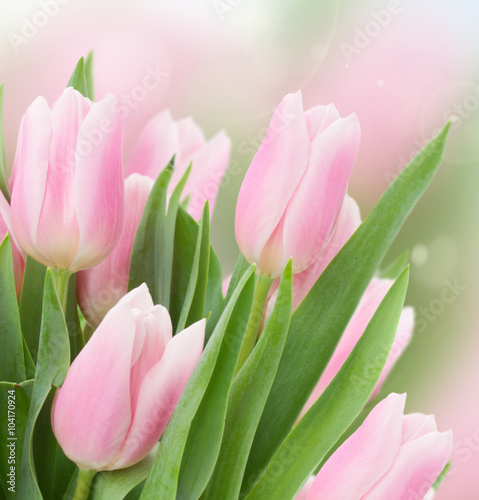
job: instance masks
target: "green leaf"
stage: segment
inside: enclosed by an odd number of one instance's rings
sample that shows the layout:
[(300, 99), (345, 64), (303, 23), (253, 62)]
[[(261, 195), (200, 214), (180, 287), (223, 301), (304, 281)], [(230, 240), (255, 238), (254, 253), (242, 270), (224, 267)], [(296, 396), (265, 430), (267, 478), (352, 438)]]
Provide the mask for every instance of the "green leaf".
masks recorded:
[(35, 469), (39, 487), (44, 500), (55, 500), (62, 497), (68, 486), (70, 479), (77, 466), (67, 458), (58, 443), (53, 433), (51, 425), (51, 407), (55, 390), (51, 390), (42, 408), (36, 422), (35, 426), (33, 446)]
[(89, 500), (121, 500), (127, 496), (129, 492), (139, 485), (146, 479), (151, 468), (154, 462), (157, 446), (150, 453), (150, 454), (137, 464), (127, 468), (114, 471), (104, 471), (96, 474), (92, 485)]
[[(170, 313), (174, 331), (179, 331), (178, 323), (183, 310), (183, 315), (189, 313), (189, 308), (185, 304), (189, 286), (200, 284), (202, 291), (206, 277), (207, 279), (204, 311), (200, 314), (199, 303), (197, 309), (197, 318), (206, 317), (211, 311), (211, 315), (208, 319), (207, 324), (206, 340), (210, 336), (223, 310), (222, 281), (221, 265), (211, 246), (209, 248), (209, 264), (205, 265), (207, 251), (206, 246), (206, 230), (203, 229), (200, 240), (198, 235), (199, 225), (184, 209), (180, 207), (177, 214), (175, 236), (173, 266), (171, 285)], [(207, 224), (209, 233), (209, 215), (206, 221), (206, 214), (203, 219), (202, 227)], [(202, 267), (202, 272), (198, 283), (198, 271)], [(188, 318), (187, 325), (195, 322)], [(208, 269), (207, 278), (203, 270)], [(201, 264), (195, 261), (195, 258), (201, 260)], [(201, 251), (201, 241), (204, 246)], [(200, 246), (197, 250), (198, 243)]]
[(254, 441), (245, 475), (243, 490), (248, 491), (255, 479), (262, 473), (289, 431), (318, 381), (359, 301), (391, 243), (405, 220), (431, 181), (441, 161), (448, 129), (447, 125), (419, 154), (394, 181), (367, 218), (333, 260), (294, 313), (291, 322), (290, 329), (279, 368)]
[(72, 87), (79, 92), (85, 97), (89, 98), (87, 82), (85, 72), (85, 66), (84, 59), (85, 58), (81, 57), (76, 66), (68, 82), (66, 87)]
[[(206, 203), (201, 217), (199, 223), (199, 227), (197, 233), (197, 239), (191, 268), (190, 269), (188, 283), (182, 304), (181, 312), (176, 329), (176, 333), (204, 317), (209, 261), (209, 251), (210, 247), (209, 240), (209, 212), (208, 203)], [(175, 259), (181, 258), (181, 255), (176, 254)], [(177, 267), (182, 265), (181, 260), (177, 265)]]
[(451, 467), (451, 462), (448, 462), (437, 478), (432, 487), (435, 491), (437, 491), (446, 477)]
[(225, 299), (225, 303), (229, 303), (228, 302), (236, 287), (239, 281), (244, 274), (245, 271), (249, 268), (250, 264), (246, 260), (241, 253), (238, 256), (229, 284), (226, 295)]
[(0, 351), (0, 380), (20, 383), (26, 379), (23, 341), (18, 307), (14, 274), (12, 248), (9, 235), (7, 234), (0, 246), (0, 342), (2, 347)]
[(210, 339), (185, 388), (167, 427), (161, 439), (157, 456), (140, 498), (144, 500), (155, 500), (159, 498), (163, 500), (175, 500), (179, 470), (183, 452), (191, 424), (205, 392), (214, 369), (226, 329), (237, 300), (247, 282), (255, 271), (252, 265), (240, 281), (229, 303), (225, 309)]
[(10, 203), (11, 199), (10, 194), (6, 172), (5, 160), (4, 147), (3, 119), (3, 103), (4, 87), (2, 83), (0, 86), (0, 189), (3, 194), (8, 202)]
[(43, 295), (43, 291), (45, 279), (46, 267), (36, 261), (32, 257), (27, 256), (25, 267), (23, 283), (20, 301), (20, 315), (22, 331), (28, 349), (34, 361), (37, 359), (38, 347), (40, 334), (42, 311)]
[(409, 261), (409, 251), (407, 250), (402, 253), (379, 273), (379, 278), (392, 279), (396, 279), (401, 273), (404, 268), (408, 265)]
[(208, 341), (219, 319), (224, 307), (224, 300), (222, 290), (222, 270), (220, 262), (212, 247), (211, 246), (209, 252), (210, 256), (208, 270), (208, 277), (204, 315), (208, 320), (206, 326), (206, 332), (205, 334), (206, 342)]
[(94, 93), (94, 84), (93, 71), (94, 55), (93, 51), (90, 51), (87, 56), (84, 67), (87, 92), (89, 99), (93, 101), (95, 100)]
[(271, 314), (256, 346), (233, 382), (229, 396), (225, 427), (221, 448), (214, 472), (204, 496), (204, 500), (229, 499), (238, 498), (245, 467), (256, 430), (277, 370), (288, 331), (292, 308), (292, 266), (290, 262), (284, 271), (279, 285), (278, 296)]
[(58, 295), (55, 288), (53, 273), (49, 268), (46, 273), (43, 300), (43, 307), (41, 329), (37, 364), (25, 434), (21, 470), (21, 475), (18, 485), (18, 497), (33, 500), (42, 498), (36, 477), (33, 454), (33, 434), (36, 421), (53, 385), (58, 388), (63, 382), (70, 364), (70, 351), (68, 333)]
[[(18, 384), (7, 382), (0, 382), (0, 406), (3, 412), (2, 419), (2, 424), (0, 427), (0, 442), (3, 444), (0, 448), (0, 483), (2, 486), (4, 494), (2, 498), (10, 499), (21, 498), (17, 493), (17, 488), (15, 492), (7, 490), (11, 486), (7, 484), (8, 478), (7, 474), (11, 471), (10, 467), (15, 467), (15, 484), (18, 484), (23, 445), (32, 388), (33, 384), (33, 380), (28, 380)], [(14, 421), (10, 420), (13, 415)], [(13, 425), (8, 425), (12, 422)], [(12, 431), (13, 435), (9, 433)]]
[(200, 405), (192, 422), (183, 454), (178, 484), (177, 499), (198, 499), (205, 488), (214, 469), (219, 452), (223, 433), (229, 393), (252, 306), (255, 284), (255, 277), (251, 276), (241, 292), (227, 325), (215, 367)]
[(382, 371), (395, 337), (406, 294), (408, 281), (408, 269), (406, 269), (387, 293), (357, 344), (334, 379), (319, 398), (289, 434), (276, 453), (265, 471), (246, 498), (250, 500), (280, 500), (294, 497), (325, 455), (353, 421), (369, 399)]
[(159, 175), (152, 189), (135, 237), (130, 264), (129, 291), (145, 282), (148, 286), (151, 295), (155, 304), (160, 304), (168, 308), (170, 303), (171, 277), (172, 273), (175, 224), (179, 203), (179, 198), (190, 171), (189, 168), (170, 196), (167, 213), (168, 186), (173, 173), (174, 157), (170, 163)]
[(82, 332), (78, 310), (76, 291), (76, 273), (70, 277), (69, 284), (67, 303), (65, 314), (65, 319), (68, 331), (70, 342), (70, 353), (71, 361), (73, 361), (84, 346)]

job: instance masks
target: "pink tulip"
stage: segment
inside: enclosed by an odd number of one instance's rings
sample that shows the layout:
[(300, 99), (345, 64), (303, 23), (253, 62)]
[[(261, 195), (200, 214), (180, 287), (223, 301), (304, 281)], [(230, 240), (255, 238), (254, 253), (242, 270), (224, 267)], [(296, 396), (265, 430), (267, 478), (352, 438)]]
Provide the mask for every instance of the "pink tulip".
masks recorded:
[(12, 188), (12, 222), (16, 237), (27, 254), (48, 267), (64, 269), (73, 272), (98, 264), (112, 251), (120, 235), (123, 219), (122, 123), (112, 94), (97, 104), (92, 102), (71, 87), (66, 89), (51, 110), (43, 97), (37, 98), (27, 110), (21, 122), (16, 154), (10, 182)]
[(17, 294), (20, 294), (23, 278), (25, 262), (25, 256), (20, 250), (12, 230), (10, 205), (9, 205), (2, 192), (0, 190), (0, 244), (8, 232), (10, 235), (11, 242), (15, 282)]
[(230, 151), (230, 140), (222, 130), (206, 143), (202, 132), (192, 119), (188, 118), (174, 122), (169, 111), (164, 111), (151, 119), (144, 129), (132, 154), (127, 170), (127, 174), (138, 173), (155, 179), (175, 154), (175, 168), (169, 188), (170, 193), (180, 180), (192, 161), (192, 168), (189, 178), (183, 192), (183, 196), (188, 199), (188, 211), (196, 220), (200, 217), (206, 200), (208, 200), (212, 211), (219, 187), (228, 164)]
[(248, 262), (257, 264), (260, 272), (274, 278), (279, 277), (289, 259), (293, 257), (293, 273), (299, 273), (312, 264), (330, 240), (344, 199), (350, 174), (359, 148), (360, 132), (359, 124), (355, 114), (342, 119), (333, 105), (315, 107), (304, 113), (301, 92), (286, 96), (275, 112), (266, 135), (247, 172), (239, 194), (236, 210), (235, 230), (238, 246)]
[(434, 417), (417, 414), (403, 415), (406, 395), (391, 394), (374, 408), (359, 429), (341, 445), (320, 470), (304, 500), (417, 500), (425, 498), (434, 482), (442, 471), (451, 455), (453, 441), (451, 431), (438, 433)]
[[(368, 287), (340, 340), (318, 383), (312, 393), (301, 413), (300, 418), (304, 415), (319, 397), (330, 383), (342, 366), (360, 338), (379, 305), (392, 285), (392, 280), (374, 278)], [(402, 311), (395, 339), (392, 347), (380, 377), (374, 390), (373, 395), (377, 394), (395, 363), (406, 347), (411, 339), (414, 327), (414, 309), (406, 306)], [(355, 380), (354, 382), (360, 385), (362, 380)]]
[(125, 180), (125, 204), (127, 208), (122, 232), (117, 244), (111, 254), (98, 265), (78, 273), (77, 278), (77, 295), (79, 304), (83, 314), (90, 325), (94, 327), (98, 326), (108, 311), (128, 292), (128, 286), (131, 254), (136, 233), (153, 184), (150, 178), (137, 174), (133, 174)]
[(172, 326), (168, 311), (162, 306), (153, 304), (148, 287), (144, 284), (130, 292), (109, 312), (90, 340), (72, 364), (63, 385), (56, 393), (52, 409), (52, 425), (55, 436), (66, 455), (83, 470), (112, 470), (127, 467), (143, 459), (158, 441), (202, 352), (204, 338), (205, 320), (200, 320), (172, 338)]

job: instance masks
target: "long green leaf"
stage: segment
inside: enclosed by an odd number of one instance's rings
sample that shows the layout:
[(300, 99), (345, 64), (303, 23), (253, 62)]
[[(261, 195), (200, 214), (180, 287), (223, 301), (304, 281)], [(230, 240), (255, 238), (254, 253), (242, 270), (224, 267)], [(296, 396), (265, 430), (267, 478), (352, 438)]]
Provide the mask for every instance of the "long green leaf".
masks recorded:
[(320, 397), (289, 434), (276, 453), (266, 470), (247, 497), (247, 500), (281, 500), (294, 497), (328, 451), (346, 430), (360, 412), (368, 400), (383, 369), (395, 337), (406, 294), (408, 281), (408, 269), (406, 269), (391, 288), (381, 303), (362, 336), (338, 373)]
[(53, 273), (49, 268), (46, 273), (43, 300), (43, 308), (38, 358), (25, 435), (21, 468), (21, 477), (18, 484), (18, 497), (33, 500), (42, 498), (36, 477), (33, 453), (33, 434), (36, 421), (53, 385), (57, 388), (62, 384), (68, 370), (70, 362), (70, 351), (68, 333), (58, 295), (55, 288)]
[(3, 103), (4, 87), (2, 83), (0, 86), (0, 190), (3, 194), (8, 202), (10, 203), (10, 192), (7, 178), (5, 162), (4, 145), (3, 120)]
[(88, 87), (85, 72), (85, 64), (84, 59), (85, 58), (81, 57), (78, 62), (66, 86), (67, 87), (72, 87), (79, 92), (85, 97), (89, 97), (88, 92)]
[[(189, 272), (189, 278), (188, 283), (182, 303), (182, 307), (176, 330), (178, 332), (202, 318), (204, 313), (208, 275), (209, 255), (209, 214), (207, 202), (200, 219), (192, 265)], [(180, 259), (179, 266), (183, 265)], [(181, 255), (177, 256), (181, 259)]]
[(254, 441), (245, 475), (243, 490), (247, 492), (257, 477), (259, 477), (290, 430), (332, 355), (343, 332), (359, 301), (391, 243), (405, 220), (431, 181), (441, 161), (449, 126), (446, 126), (401, 173), (390, 186), (367, 218), (333, 260), (320, 277), (293, 315), (288, 336), (278, 371)]
[(173, 165), (169, 164), (160, 174), (154, 184), (137, 231), (133, 246), (130, 264), (130, 273), (128, 290), (132, 290), (143, 283), (147, 284), (154, 303), (169, 307), (170, 284), (165, 277), (165, 270), (170, 267), (165, 250), (168, 238), (173, 240), (173, 234), (168, 234), (166, 221), (167, 191), (173, 172)]
[(86, 84), (88, 96), (90, 100), (94, 101), (95, 97), (94, 90), (93, 65), (94, 61), (94, 55), (93, 51), (90, 51), (87, 56), (84, 67)]
[(222, 290), (222, 270), (220, 262), (212, 247), (210, 247), (209, 253), (210, 257), (208, 269), (208, 277), (204, 315), (208, 319), (206, 327), (206, 341), (208, 341), (218, 321), (224, 306), (224, 300)]
[(37, 359), (39, 341), (41, 325), (43, 294), (45, 279), (46, 267), (36, 261), (27, 255), (20, 301), (20, 315), (22, 331), (28, 349), (34, 361)]
[(14, 274), (12, 248), (9, 235), (7, 234), (0, 246), (0, 342), (2, 347), (0, 350), (0, 380), (20, 383), (26, 379), (24, 350), (20, 319), (18, 307)]
[[(3, 489), (3, 498), (10, 500), (19, 499), (17, 486), (20, 472), (20, 466), (22, 459), (22, 452), (31, 394), (33, 384), (33, 380), (28, 380), (19, 384), (7, 382), (0, 382), (0, 406), (4, 413), (2, 416), (2, 424), (0, 427), (0, 441), (2, 445), (0, 448), (0, 483)], [(13, 471), (13, 475), (6, 475), (12, 472), (11, 467), (14, 467)], [(8, 484), (9, 478), (12, 478), (12, 482)]]
[(51, 390), (38, 416), (35, 427), (33, 446), (36, 477), (44, 500), (55, 500), (62, 497), (68, 486), (71, 477), (77, 466), (67, 458), (58, 443), (53, 433), (51, 425), (51, 406), (53, 401), (54, 391)]
[(284, 346), (290, 322), (292, 307), (292, 266), (290, 262), (284, 271), (280, 282), (277, 299), (275, 305), (257, 344), (235, 379), (231, 388), (221, 449), (213, 475), (204, 496), (204, 500), (215, 500), (220, 498), (234, 499), (238, 497), (244, 472), (253, 438), (276, 373)]
[(164, 500), (174, 500), (176, 496), (177, 484), (181, 461), (189, 430), (194, 417), (206, 390), (215, 366), (226, 328), (236, 303), (243, 288), (254, 272), (254, 265), (243, 276), (222, 315), (210, 339), (187, 384), (160, 442), (159, 450), (154, 464), (141, 495), (141, 500), (156, 500), (160, 498)]
[(214, 370), (205, 393), (191, 425), (183, 455), (178, 484), (177, 499), (188, 500), (195, 500), (199, 498), (205, 488), (214, 469), (221, 445), (228, 399), (230, 389), (251, 310), (253, 300), (255, 279), (252, 275), (244, 288), (236, 303), (226, 328)]

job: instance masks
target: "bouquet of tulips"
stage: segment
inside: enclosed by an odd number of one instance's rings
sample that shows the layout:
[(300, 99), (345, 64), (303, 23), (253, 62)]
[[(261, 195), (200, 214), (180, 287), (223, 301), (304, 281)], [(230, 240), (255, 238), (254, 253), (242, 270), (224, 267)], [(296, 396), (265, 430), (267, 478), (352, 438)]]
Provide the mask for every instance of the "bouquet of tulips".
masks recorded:
[(332, 104), (304, 111), (300, 92), (286, 95), (273, 114), (269, 129), (247, 172), (237, 200), (235, 230), (240, 253), (232, 276), (224, 280), (219, 259), (210, 244), (210, 213), (229, 160), (230, 141), (222, 131), (207, 142), (191, 118), (175, 122), (165, 111), (148, 122), (125, 169), (122, 162), (122, 109), (112, 94), (95, 103), (91, 57), (79, 61), (67, 86), (52, 107), (40, 96), (31, 104), (22, 119), (14, 163), (8, 177), (0, 138), (0, 312), (1, 360), (0, 491), (6, 499), (207, 500), (410, 500), (432, 498), (446, 471), (453, 446), (451, 432), (438, 432), (433, 416), (404, 413), (406, 395), (381, 393), (382, 383), (413, 334), (414, 310), (403, 306), (408, 282), (407, 253), (385, 266), (381, 263), (391, 242), (432, 179), (440, 163), (447, 134), (446, 125), (393, 182), (363, 223), (357, 203), (345, 193), (360, 141), (360, 126), (355, 114), (343, 119)]

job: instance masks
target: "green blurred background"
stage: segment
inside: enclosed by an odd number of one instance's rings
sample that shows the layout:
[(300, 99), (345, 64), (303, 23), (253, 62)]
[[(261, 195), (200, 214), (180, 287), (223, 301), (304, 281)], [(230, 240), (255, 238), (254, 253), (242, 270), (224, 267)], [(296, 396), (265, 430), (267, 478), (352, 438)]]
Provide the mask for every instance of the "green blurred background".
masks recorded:
[(213, 219), (213, 243), (223, 263), (225, 276), (231, 271), (238, 252), (234, 236), (235, 200), (244, 174), (264, 135), (273, 110), (287, 92), (302, 90), (306, 107), (334, 102), (343, 116), (356, 111), (362, 127), (362, 146), (348, 192), (358, 201), (364, 218), (390, 182), (411, 157), (448, 119), (453, 121), (445, 161), (431, 187), (405, 225), (386, 260), (390, 260), (407, 248), (411, 253), (411, 279), (407, 302), (416, 308), (417, 327), (412, 342), (386, 383), (387, 391), (408, 392), (408, 410), (436, 414), (440, 430), (453, 429), (455, 438), (452, 470), (437, 499), (477, 500), (479, 491), (478, 325), (478, 256), (479, 76), (479, 3), (471, 1), (422, 0), (348, 1), (287, 0), (254, 2), (250, 0), (163, 2), (146, 1), (34, 0), (2, 4), (0, 20), (0, 81), (5, 82), (5, 135), (8, 161), (13, 159), (19, 122), (23, 111), (39, 93), (53, 101), (62, 90), (77, 59), (93, 48), (98, 98), (110, 91), (128, 98), (147, 72), (153, 69), (163, 74), (162, 83), (133, 106), (125, 124), (125, 158), (149, 116), (170, 107), (175, 118), (191, 115), (209, 137), (223, 127), (233, 140), (231, 164), (222, 186)]

